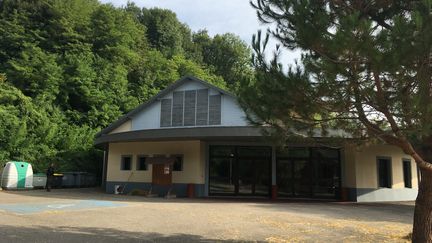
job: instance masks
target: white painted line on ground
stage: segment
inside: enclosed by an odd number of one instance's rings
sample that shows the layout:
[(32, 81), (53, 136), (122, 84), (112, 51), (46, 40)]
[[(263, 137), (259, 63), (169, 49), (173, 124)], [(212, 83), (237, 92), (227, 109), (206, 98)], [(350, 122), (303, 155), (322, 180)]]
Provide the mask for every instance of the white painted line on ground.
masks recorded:
[(64, 208), (69, 207), (75, 206), (75, 204), (61, 204), (59, 205), (48, 205), (47, 207), (51, 208), (60, 209)]

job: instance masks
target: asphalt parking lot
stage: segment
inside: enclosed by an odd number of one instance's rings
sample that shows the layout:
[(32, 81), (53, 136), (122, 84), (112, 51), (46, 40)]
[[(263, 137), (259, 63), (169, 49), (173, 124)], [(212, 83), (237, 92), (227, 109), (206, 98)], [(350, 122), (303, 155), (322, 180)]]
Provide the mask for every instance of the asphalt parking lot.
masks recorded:
[(307, 202), (256, 200), (198, 199), (167, 199), (120, 195), (108, 195), (97, 189), (58, 189), (49, 193), (42, 190), (28, 191), (0, 191), (0, 242), (165, 242), (324, 242), (404, 242), (411, 229), (412, 217), (414, 209), (413, 202), (395, 203), (374, 203), (369, 204), (330, 202)]

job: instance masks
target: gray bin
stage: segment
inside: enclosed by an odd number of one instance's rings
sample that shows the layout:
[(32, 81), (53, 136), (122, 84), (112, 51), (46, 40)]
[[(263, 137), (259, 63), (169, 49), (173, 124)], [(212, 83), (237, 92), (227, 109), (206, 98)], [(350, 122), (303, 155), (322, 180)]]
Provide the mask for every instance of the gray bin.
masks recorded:
[(66, 172), (62, 174), (64, 174), (63, 181), (63, 186), (68, 187), (86, 187), (86, 176), (87, 172)]
[(64, 187), (75, 187), (77, 186), (76, 177), (77, 179), (77, 174), (74, 172), (65, 172), (64, 174), (63, 172), (62, 185)]
[(33, 177), (33, 187), (36, 188), (44, 188), (46, 185), (47, 178), (45, 174), (41, 173), (37, 173), (39, 174), (34, 174)]
[(86, 187), (94, 187), (96, 184), (96, 176), (93, 174), (88, 173), (88, 174), (85, 175), (85, 183)]
[(76, 172), (76, 187), (86, 187), (86, 178), (87, 172)]
[(92, 187), (96, 185), (96, 175), (94, 174), (89, 173), (85, 172), (64, 172), (63, 175), (62, 182), (62, 186), (71, 188), (74, 187)]

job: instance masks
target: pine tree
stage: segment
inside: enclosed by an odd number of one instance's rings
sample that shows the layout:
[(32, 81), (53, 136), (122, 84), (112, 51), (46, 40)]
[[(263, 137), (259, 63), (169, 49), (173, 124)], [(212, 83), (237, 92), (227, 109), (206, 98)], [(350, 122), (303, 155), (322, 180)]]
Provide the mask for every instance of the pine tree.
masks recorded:
[(264, 53), (268, 37), (261, 39), (260, 35), (255, 36), (253, 47), (255, 51), (254, 64), (256, 68), (256, 77), (244, 83), (240, 93), (243, 105), (256, 116), (251, 119), (259, 124), (271, 125), (278, 133), (288, 136), (298, 129), (327, 128), (342, 128), (352, 133), (355, 137), (368, 136), (399, 147), (414, 159), (421, 171), (422, 176), (415, 208), (413, 235), (413, 242), (432, 242), (432, 60), (432, 0), (410, 1), (401, 0), (395, 1), (362, 1), (358, 0), (346, 1), (329, 0), (325, 1), (305, 0), (256, 0), (251, 3), (256, 8), (259, 19), (265, 23), (274, 23), (276, 27), (268, 33), (277, 39), (281, 46), (302, 51), (301, 63), (284, 72), (277, 55), (267, 62)]

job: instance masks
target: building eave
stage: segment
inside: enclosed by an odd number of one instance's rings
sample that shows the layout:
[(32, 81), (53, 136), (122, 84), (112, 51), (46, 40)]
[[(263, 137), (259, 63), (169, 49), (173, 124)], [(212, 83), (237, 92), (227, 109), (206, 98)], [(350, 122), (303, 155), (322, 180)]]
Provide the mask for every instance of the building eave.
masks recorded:
[[(263, 134), (262, 128), (250, 126), (212, 126), (210, 127), (183, 127), (173, 128), (153, 129), (132, 131), (109, 134), (103, 134), (95, 138), (94, 145), (100, 147), (109, 143), (148, 141), (181, 141), (190, 140), (213, 141), (237, 141), (262, 142), (272, 140)], [(317, 141), (325, 141), (337, 138), (340, 140), (345, 140), (350, 138), (348, 137), (339, 136), (329, 137), (323, 137), (316, 133), (311, 139), (317, 139)]]
[(94, 145), (99, 146), (102, 144), (114, 142), (150, 141), (165, 141), (198, 140), (218, 140), (222, 139), (227, 140), (243, 140), (254, 141), (263, 139), (260, 128), (252, 127), (227, 127), (215, 126), (213, 127), (205, 127), (183, 128), (174, 128), (154, 129), (133, 131), (110, 134), (104, 134), (95, 138)]

